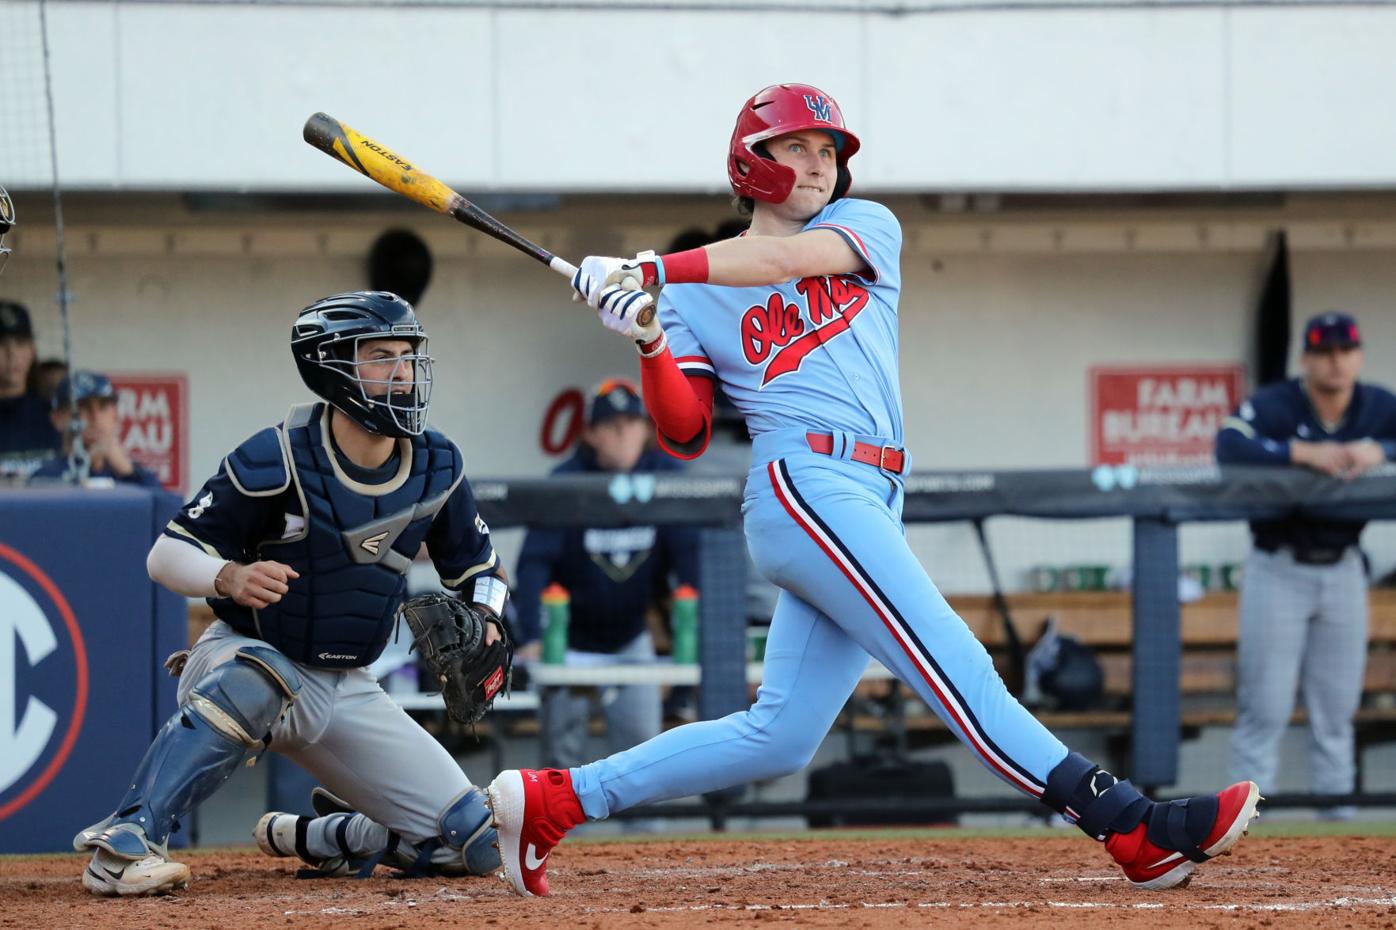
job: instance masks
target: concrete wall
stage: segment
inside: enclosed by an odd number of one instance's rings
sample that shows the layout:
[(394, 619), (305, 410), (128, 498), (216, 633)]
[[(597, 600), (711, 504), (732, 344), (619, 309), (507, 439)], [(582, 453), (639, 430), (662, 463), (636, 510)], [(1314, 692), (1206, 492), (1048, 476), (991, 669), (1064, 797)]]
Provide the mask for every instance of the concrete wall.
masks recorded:
[[(446, 180), (472, 191), (720, 190), (722, 157), (739, 103), (761, 86), (781, 81), (811, 82), (837, 97), (865, 145), (855, 171), (868, 190), (1046, 190), (1390, 187), (1395, 180), (1396, 123), (1386, 117), (1395, 68), (1396, 8), (1329, 4), (1234, 7), (1193, 3), (1064, 9), (1046, 3), (1015, 9), (900, 5), (902, 16), (875, 4), (769, 4), (764, 11), (624, 9), (580, 4), (550, 10), (498, 4), (124, 2), (51, 2), (49, 9), (60, 175), (69, 186), (91, 189), (359, 190), (367, 182), (303, 146), (299, 129), (311, 112), (328, 111)], [(0, 8), (0, 170), (12, 188), (41, 184), (50, 178), (36, 3), (12, 0)]]

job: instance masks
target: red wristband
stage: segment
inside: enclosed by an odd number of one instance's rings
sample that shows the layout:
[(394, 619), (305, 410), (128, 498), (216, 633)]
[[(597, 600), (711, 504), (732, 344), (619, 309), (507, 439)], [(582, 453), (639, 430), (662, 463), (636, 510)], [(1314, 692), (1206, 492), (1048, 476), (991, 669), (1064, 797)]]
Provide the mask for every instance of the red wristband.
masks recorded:
[(665, 255), (658, 258), (658, 284), (707, 283), (709, 275), (709, 260), (704, 246), (689, 250)]

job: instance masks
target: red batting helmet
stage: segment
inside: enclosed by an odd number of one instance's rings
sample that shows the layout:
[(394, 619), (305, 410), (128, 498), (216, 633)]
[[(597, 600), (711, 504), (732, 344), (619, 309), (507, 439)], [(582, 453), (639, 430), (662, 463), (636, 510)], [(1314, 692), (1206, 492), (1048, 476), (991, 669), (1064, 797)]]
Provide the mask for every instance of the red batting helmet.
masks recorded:
[(764, 142), (778, 136), (797, 131), (815, 129), (829, 132), (836, 142), (838, 174), (831, 201), (845, 195), (851, 183), (847, 162), (860, 146), (858, 138), (847, 130), (839, 106), (830, 96), (809, 84), (779, 84), (764, 88), (744, 104), (738, 117), (731, 141), (728, 162), (729, 181), (736, 196), (779, 204), (788, 197), (797, 178), (793, 169), (775, 162), (758, 147)]

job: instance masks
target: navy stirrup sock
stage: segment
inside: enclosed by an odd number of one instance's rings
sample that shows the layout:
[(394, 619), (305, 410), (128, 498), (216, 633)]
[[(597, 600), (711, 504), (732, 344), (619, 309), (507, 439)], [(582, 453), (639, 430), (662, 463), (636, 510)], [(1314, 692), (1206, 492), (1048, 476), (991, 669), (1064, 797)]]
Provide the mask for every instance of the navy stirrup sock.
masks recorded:
[(1049, 773), (1041, 801), (1068, 819), (1089, 835), (1101, 841), (1110, 833), (1128, 833), (1149, 816), (1152, 823), (1151, 811), (1156, 805), (1143, 795), (1127, 780), (1120, 780), (1077, 753), (1071, 753)]

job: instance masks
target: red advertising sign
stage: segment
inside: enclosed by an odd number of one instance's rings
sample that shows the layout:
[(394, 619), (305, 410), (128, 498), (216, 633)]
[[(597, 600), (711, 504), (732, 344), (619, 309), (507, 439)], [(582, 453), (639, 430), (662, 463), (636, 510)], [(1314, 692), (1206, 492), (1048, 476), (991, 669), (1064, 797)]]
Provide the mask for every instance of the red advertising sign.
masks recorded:
[(1099, 367), (1091, 368), (1091, 463), (1150, 465), (1189, 464), (1212, 461), (1214, 440), (1222, 420), (1241, 402), (1245, 373), (1242, 365), (1213, 366)]
[(154, 471), (167, 489), (180, 493), (185, 489), (188, 477), (188, 380), (184, 374), (111, 372), (110, 377), (117, 391), (120, 440), (133, 459)]

